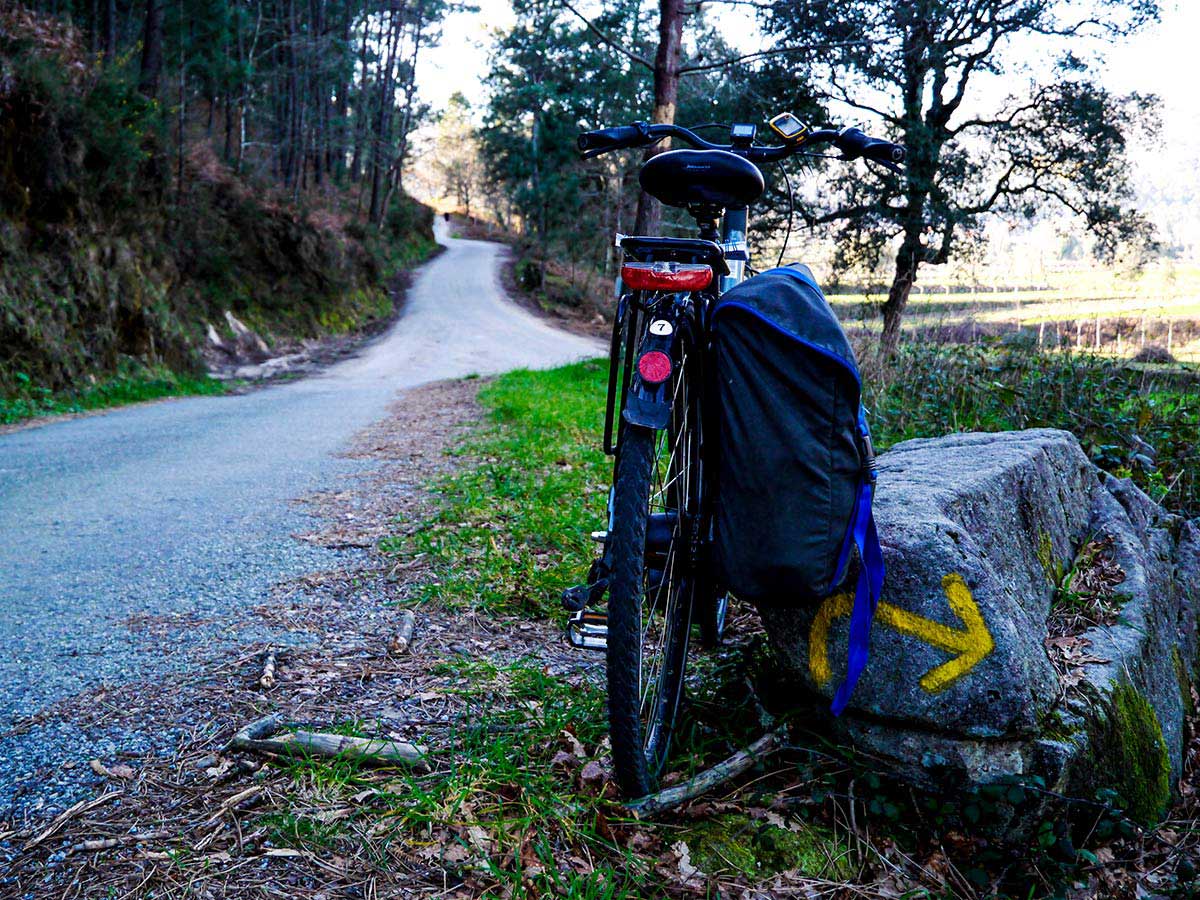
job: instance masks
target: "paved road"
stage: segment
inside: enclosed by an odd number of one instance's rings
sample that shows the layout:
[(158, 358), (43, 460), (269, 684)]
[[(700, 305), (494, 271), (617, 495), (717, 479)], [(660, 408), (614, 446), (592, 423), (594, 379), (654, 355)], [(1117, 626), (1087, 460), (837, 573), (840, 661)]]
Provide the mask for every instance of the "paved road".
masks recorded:
[[(597, 343), (553, 329), (503, 298), (498, 275), (499, 245), (441, 237), (448, 249), (418, 273), (401, 320), (362, 353), (307, 379), (238, 396), (184, 399), (132, 407), (0, 436), (0, 735), (11, 721), (86, 688), (154, 675), (187, 664), (188, 646), (149, 647), (123, 624), (132, 614), (218, 616), (223, 609), (260, 603), (274, 583), (327, 565), (337, 555), (296, 542), (288, 535), (306, 528), (305, 515), (288, 501), (320, 488), (358, 464), (336, 456), (354, 434), (380, 417), (397, 390), (442, 378), (552, 365), (598, 354)], [(63, 744), (86, 739), (66, 731), (0, 739), (0, 814), (15, 785), (67, 752)], [(193, 642), (223, 639), (218, 626), (188, 631)], [(105, 749), (73, 746), (70, 754), (77, 760)]]

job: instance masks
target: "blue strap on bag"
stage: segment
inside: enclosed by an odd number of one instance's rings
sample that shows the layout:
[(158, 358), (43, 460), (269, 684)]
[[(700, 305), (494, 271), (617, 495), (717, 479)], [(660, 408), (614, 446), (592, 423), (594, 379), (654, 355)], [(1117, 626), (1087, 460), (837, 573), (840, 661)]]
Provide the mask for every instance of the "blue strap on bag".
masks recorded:
[(864, 411), (860, 409), (859, 425), (865, 448), (865, 466), (856, 501), (851, 529), (847, 533), (839, 565), (839, 573), (843, 573), (849, 558), (851, 544), (858, 549), (860, 564), (850, 620), (846, 675), (836, 692), (830, 708), (834, 715), (840, 715), (848, 703), (868, 660), (871, 626), (881, 593), (885, 572), (883, 556), (874, 519), (872, 505), (876, 478), (874, 454)]

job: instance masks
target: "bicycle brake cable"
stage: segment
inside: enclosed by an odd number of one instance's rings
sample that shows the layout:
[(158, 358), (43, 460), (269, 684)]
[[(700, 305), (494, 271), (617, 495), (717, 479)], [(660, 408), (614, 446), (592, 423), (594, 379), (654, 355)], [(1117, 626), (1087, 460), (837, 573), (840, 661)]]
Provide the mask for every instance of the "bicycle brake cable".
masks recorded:
[(788, 221), (787, 229), (785, 233), (785, 237), (777, 259), (776, 268), (781, 267), (791, 235), (793, 226), (795, 206), (794, 201), (794, 197), (786, 164), (781, 162), (779, 167), (783, 174), (789, 202)]

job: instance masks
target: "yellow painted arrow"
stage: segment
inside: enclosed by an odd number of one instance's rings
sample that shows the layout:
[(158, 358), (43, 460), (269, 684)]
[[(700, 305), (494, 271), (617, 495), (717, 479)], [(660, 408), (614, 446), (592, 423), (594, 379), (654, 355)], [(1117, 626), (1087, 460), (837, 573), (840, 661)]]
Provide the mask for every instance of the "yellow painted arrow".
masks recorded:
[[(882, 601), (878, 604), (875, 619), (902, 634), (909, 635), (956, 657), (932, 669), (921, 677), (918, 684), (928, 693), (937, 693), (947, 688), (970, 671), (994, 649), (994, 642), (979, 609), (962, 577), (957, 574), (948, 574), (942, 580), (942, 585), (951, 609), (965, 625), (965, 630), (954, 629)], [(809, 644), (810, 673), (818, 685), (824, 686), (832, 677), (828, 654), (828, 638), (831, 625), (837, 618), (850, 615), (853, 604), (853, 595), (844, 593), (829, 597), (821, 606), (811, 626)]]

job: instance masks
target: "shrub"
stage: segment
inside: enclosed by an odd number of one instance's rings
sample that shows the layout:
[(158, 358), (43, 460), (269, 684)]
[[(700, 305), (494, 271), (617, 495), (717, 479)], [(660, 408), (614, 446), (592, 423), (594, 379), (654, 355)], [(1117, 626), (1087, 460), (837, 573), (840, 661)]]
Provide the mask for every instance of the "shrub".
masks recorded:
[(1088, 456), (1099, 466), (1120, 476), (1130, 476), (1158, 501), (1188, 516), (1200, 515), (1200, 407), (1199, 376), (1190, 370), (1176, 369), (1152, 372), (1100, 357), (1014, 348), (954, 345), (909, 344), (889, 363), (865, 380), (873, 433), (880, 447), (909, 438), (941, 435), (959, 431), (995, 431), (1034, 427), (1061, 428), (1075, 433)]

